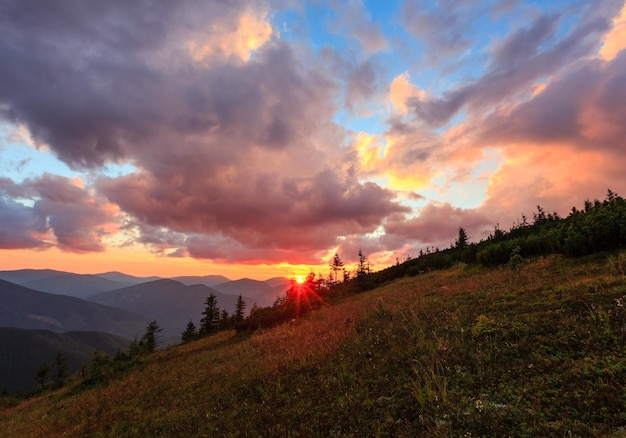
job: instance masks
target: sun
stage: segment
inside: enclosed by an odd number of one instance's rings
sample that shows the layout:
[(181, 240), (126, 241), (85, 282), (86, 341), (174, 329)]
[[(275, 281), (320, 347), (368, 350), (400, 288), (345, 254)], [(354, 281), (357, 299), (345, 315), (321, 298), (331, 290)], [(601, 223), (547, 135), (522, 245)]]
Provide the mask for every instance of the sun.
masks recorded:
[(295, 279), (296, 283), (301, 284), (303, 284), (305, 281), (305, 277), (302, 275), (298, 275), (294, 277), (296, 278)]

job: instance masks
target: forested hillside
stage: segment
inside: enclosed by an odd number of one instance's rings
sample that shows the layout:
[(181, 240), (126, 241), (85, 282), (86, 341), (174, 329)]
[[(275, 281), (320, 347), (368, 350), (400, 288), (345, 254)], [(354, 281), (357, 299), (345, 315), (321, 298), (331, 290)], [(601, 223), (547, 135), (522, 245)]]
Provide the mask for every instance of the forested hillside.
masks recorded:
[(135, 365), (92, 384), (74, 383), (68, 388), (22, 404), (5, 400), (5, 408), (0, 414), (0, 427), (5, 437), (56, 436), (372, 436), (621, 436), (626, 419), (626, 361), (625, 254), (618, 253), (586, 259), (567, 259), (557, 255), (524, 262), (518, 267), (484, 268), (457, 263), (453, 268), (412, 277), (408, 276), (367, 292), (348, 296), (329, 306), (323, 306), (288, 324), (251, 333), (228, 331), (144, 356)]
[[(130, 340), (104, 332), (77, 331), (62, 333), (58, 333), (46, 330), (33, 330), (14, 328), (0, 327), (0, 355), (3, 359), (0, 363), (0, 390), (12, 395), (19, 393), (26, 394), (48, 384), (54, 384), (59, 374), (65, 372), (64, 379), (77, 372), (82, 364), (88, 362), (93, 353), (97, 350), (112, 356), (120, 349), (124, 349), (128, 347)], [(57, 358), (60, 353), (63, 357), (66, 366), (65, 370), (58, 369)], [(40, 375), (40, 382), (36, 381), (38, 371)]]
[(582, 210), (572, 206), (570, 214), (563, 219), (556, 213), (549, 213), (539, 205), (531, 219), (523, 215), (507, 232), (495, 223), (493, 232), (484, 240), (473, 242), (461, 225), (457, 240), (448, 249), (428, 248), (420, 251), (419, 256), (359, 279), (352, 286), (357, 286), (361, 289), (367, 289), (405, 275), (416, 275), (427, 271), (450, 268), (457, 261), (489, 267), (507, 264), (515, 265), (526, 258), (556, 254), (572, 257), (587, 255), (598, 252), (615, 250), (626, 246), (626, 200), (609, 189), (605, 200), (585, 201)]

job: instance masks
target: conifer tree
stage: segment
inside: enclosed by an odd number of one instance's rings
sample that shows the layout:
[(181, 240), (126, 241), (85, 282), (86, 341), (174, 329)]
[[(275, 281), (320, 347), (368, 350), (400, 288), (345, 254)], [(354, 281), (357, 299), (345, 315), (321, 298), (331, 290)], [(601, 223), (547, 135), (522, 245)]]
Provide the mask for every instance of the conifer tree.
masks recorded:
[(35, 379), (39, 385), (41, 390), (42, 389), (46, 386), (51, 368), (49, 364), (45, 362), (43, 362), (37, 369), (35, 375)]
[(459, 249), (463, 249), (467, 248), (468, 244), (468, 237), (466, 232), (462, 226), (458, 230), (458, 237), (455, 243), (455, 248)]
[(198, 331), (195, 325), (192, 320), (190, 320), (187, 325), (185, 330), (182, 332), (181, 337), (182, 343), (187, 343), (197, 339), (198, 335)]
[(340, 282), (339, 275), (338, 273), (343, 269), (344, 264), (343, 262), (337, 253), (335, 253), (333, 259), (332, 263), (330, 265), (331, 271), (333, 272), (333, 276), (332, 281), (337, 283)]
[(158, 333), (161, 332), (161, 328), (160, 328), (155, 320), (154, 320), (149, 323), (143, 336), (141, 341), (147, 353), (151, 353), (155, 351), (157, 346), (158, 340)]
[(128, 355), (129, 359), (135, 359), (140, 356), (144, 353), (143, 343), (135, 338), (130, 344), (128, 350)]
[(368, 258), (363, 254), (361, 249), (360, 248), (358, 253), (359, 259), (359, 261), (357, 267), (357, 277), (359, 277), (368, 274), (370, 270)]
[(69, 375), (69, 370), (66, 358), (63, 352), (59, 351), (56, 356), (55, 361), (56, 372), (55, 379), (55, 385), (59, 387), (64, 386)]
[(220, 311), (217, 305), (217, 299), (214, 294), (210, 294), (206, 299), (205, 304), (205, 308), (202, 313), (203, 317), (200, 322), (200, 335), (205, 336), (213, 333), (217, 331), (219, 327), (220, 321)]
[(233, 321), (233, 320), (229, 314), (225, 309), (222, 309), (220, 313), (219, 329), (228, 329), (232, 327)]
[(244, 319), (246, 304), (242, 297), (242, 295), (239, 295), (237, 299), (234, 317), (234, 321), (236, 325), (240, 324)]

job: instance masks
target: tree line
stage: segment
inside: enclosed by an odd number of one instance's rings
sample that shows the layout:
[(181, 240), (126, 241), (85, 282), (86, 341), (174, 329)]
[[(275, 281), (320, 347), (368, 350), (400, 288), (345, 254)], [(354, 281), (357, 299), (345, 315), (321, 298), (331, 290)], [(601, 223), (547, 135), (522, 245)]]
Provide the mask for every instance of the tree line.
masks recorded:
[(605, 200), (585, 201), (582, 209), (573, 207), (567, 217), (562, 218), (555, 212), (550, 213), (538, 205), (530, 220), (524, 215), (506, 232), (496, 225), (488, 237), (477, 242), (471, 242), (466, 231), (461, 225), (458, 229), (458, 237), (448, 249), (429, 248), (420, 252), (418, 257), (369, 275), (363, 287), (370, 288), (406, 275), (416, 275), (433, 270), (447, 269), (457, 262), (461, 262), (489, 267), (505, 265), (517, 266), (525, 258), (561, 254), (568, 257), (577, 257), (604, 251), (612, 251), (626, 246), (626, 201), (616, 193), (609, 189)]
[(210, 335), (222, 330), (235, 328), (238, 329), (244, 320), (245, 314), (246, 304), (241, 295), (238, 296), (234, 312), (231, 316), (225, 309), (218, 308), (217, 298), (214, 294), (210, 294), (205, 301), (204, 308), (200, 322), (199, 327), (194, 324), (193, 320), (189, 321), (185, 329), (181, 334), (181, 339), (182, 343), (187, 343)]

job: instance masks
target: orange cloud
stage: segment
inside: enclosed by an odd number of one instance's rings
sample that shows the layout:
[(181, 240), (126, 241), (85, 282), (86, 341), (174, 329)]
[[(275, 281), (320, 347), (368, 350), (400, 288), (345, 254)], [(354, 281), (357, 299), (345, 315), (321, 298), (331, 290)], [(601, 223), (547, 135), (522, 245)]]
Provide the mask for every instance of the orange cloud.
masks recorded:
[(619, 170), (613, 168), (608, 157), (597, 151), (579, 151), (565, 144), (551, 146), (527, 144), (510, 144), (506, 149), (507, 158), (490, 178), (487, 190), (488, 199), (481, 209), (492, 214), (494, 218), (498, 218), (503, 228), (507, 228), (524, 214), (530, 221), (537, 204), (566, 216), (573, 206), (580, 206), (585, 197), (591, 198), (601, 196), (611, 184), (611, 180), (620, 187), (624, 183), (610, 177)]
[(380, 147), (376, 144), (376, 135), (370, 135), (364, 132), (360, 132), (357, 136), (354, 146), (359, 156), (361, 167), (364, 171), (370, 172), (376, 170), (380, 164)]
[(197, 61), (201, 61), (209, 57), (218, 56), (226, 57), (235, 56), (239, 57), (243, 61), (247, 61), (251, 58), (251, 53), (269, 41), (273, 31), (271, 25), (266, 19), (266, 13), (259, 14), (251, 11), (246, 11), (240, 17), (234, 30), (224, 24), (216, 24), (212, 26), (212, 33), (198, 40), (192, 40), (187, 43), (187, 47), (192, 58)]
[(626, 3), (625, 3), (620, 13), (613, 21), (613, 27), (607, 34), (605, 38), (604, 43), (599, 52), (599, 57), (605, 60), (610, 61), (614, 59), (620, 51), (626, 48)]
[(619, 121), (607, 116), (606, 112), (603, 108), (599, 108), (595, 105), (590, 104), (581, 108), (578, 117), (578, 123), (580, 128), (580, 132), (583, 137), (591, 141), (609, 141), (620, 136), (624, 128)]
[(423, 99), (426, 95), (425, 91), (418, 88), (410, 82), (410, 77), (408, 73), (403, 73), (394, 78), (390, 85), (389, 96), (391, 103), (396, 109), (405, 114), (409, 111), (406, 103), (408, 99), (413, 98)]
[(533, 98), (538, 95), (545, 90), (548, 84), (546, 83), (548, 82), (541, 82), (537, 84), (536, 84), (533, 90), (532, 91), (532, 95), (531, 95)]

